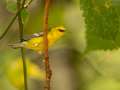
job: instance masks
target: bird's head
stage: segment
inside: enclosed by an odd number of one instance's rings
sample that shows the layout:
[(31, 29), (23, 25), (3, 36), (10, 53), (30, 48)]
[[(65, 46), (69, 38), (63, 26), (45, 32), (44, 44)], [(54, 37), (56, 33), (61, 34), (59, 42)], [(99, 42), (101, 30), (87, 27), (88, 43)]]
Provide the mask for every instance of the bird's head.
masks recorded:
[(59, 26), (57, 27), (53, 27), (50, 32), (50, 35), (53, 37), (59, 38), (64, 35), (64, 34), (66, 30), (67, 29), (63, 26)]
[(55, 27), (56, 30), (62, 33), (64, 33), (66, 30), (67, 29), (63, 26), (62, 26)]
[(57, 26), (59, 27), (54, 27), (52, 28), (52, 32), (53, 32), (57, 34), (62, 35), (65, 33), (66, 29), (64, 26)]

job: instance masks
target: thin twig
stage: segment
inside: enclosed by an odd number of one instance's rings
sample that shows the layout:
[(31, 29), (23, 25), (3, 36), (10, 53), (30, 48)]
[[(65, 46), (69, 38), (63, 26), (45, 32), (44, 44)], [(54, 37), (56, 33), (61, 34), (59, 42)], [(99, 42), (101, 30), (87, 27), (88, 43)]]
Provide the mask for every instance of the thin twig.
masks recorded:
[(20, 6), (24, 7), (26, 0), (23, 0), (22, 5)]
[[(28, 90), (27, 79), (27, 70), (26, 66), (25, 55), (24, 50), (25, 49), (21, 48), (21, 54), (23, 63), (23, 67), (24, 77), (24, 84), (25, 90)], [(21, 12), (19, 12), (18, 17), (19, 28), (20, 36), (20, 42), (23, 42), (23, 29), (24, 31), (23, 27), (24, 29), (22, 21)], [(17, 2), (18, 12), (21, 8), (22, 7), (22, 9), (24, 5), (22, 6), (21, 6), (20, 1), (21, 3), (21, 0), (17, 0)], [(25, 1), (25, 0), (22, 2), (24, 3)]]
[(31, 4), (33, 0), (31, 0), (27, 3), (29, 4), (27, 4), (17, 11), (17, 12), (8, 25), (3, 33), (0, 37), (0, 40), (3, 39), (3, 38), (7, 33), (15, 21), (19, 13), (19, 11), (20, 13), (22, 9), (26, 8)]
[(44, 34), (44, 50), (45, 64), (46, 77), (45, 90), (50, 90), (51, 87), (50, 86), (51, 79), (52, 73), (50, 66), (49, 60), (48, 49), (48, 40), (47, 36), (48, 32), (48, 20), (49, 8), (50, 0), (45, 0), (45, 6), (44, 11), (45, 9), (44, 16), (43, 26)]
[(24, 4), (24, 8), (26, 8), (30, 5), (33, 0), (30, 0), (30, 1)]
[(18, 15), (19, 12), (17, 12), (15, 16), (13, 18), (9, 24), (6, 28), (2, 35), (0, 36), (0, 40), (5, 36), (12, 25), (16, 19)]

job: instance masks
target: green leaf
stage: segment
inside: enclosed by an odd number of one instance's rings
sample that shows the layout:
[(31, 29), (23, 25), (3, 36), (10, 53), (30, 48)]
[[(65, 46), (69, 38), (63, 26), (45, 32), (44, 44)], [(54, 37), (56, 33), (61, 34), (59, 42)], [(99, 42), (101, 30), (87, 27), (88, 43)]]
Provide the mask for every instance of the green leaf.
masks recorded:
[(9, 12), (16, 13), (17, 9), (17, 7), (16, 0), (6, 0), (6, 7)]
[(91, 50), (100, 49), (111, 49), (118, 48), (120, 45), (120, 14), (119, 10), (120, 8), (120, 4), (118, 4), (115, 2), (119, 0), (112, 0), (114, 1), (110, 0), (80, 0), (80, 4), (82, 11), (83, 9), (84, 14), (87, 32), (87, 51)]
[(26, 24), (29, 18), (29, 14), (27, 10), (25, 9), (24, 9), (21, 11), (21, 15), (23, 24)]

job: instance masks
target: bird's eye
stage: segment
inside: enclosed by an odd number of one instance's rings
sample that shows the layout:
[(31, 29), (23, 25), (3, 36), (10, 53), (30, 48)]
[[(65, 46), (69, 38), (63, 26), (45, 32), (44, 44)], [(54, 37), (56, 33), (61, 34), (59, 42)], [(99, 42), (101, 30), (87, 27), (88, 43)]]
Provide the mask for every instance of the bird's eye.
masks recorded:
[(65, 32), (65, 30), (61, 29), (57, 29), (61, 32)]

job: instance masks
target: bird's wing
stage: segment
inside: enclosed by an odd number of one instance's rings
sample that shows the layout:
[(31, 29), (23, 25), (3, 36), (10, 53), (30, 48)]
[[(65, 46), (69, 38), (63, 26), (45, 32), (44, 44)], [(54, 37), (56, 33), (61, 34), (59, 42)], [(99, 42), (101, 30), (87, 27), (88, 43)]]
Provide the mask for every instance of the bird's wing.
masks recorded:
[(35, 33), (31, 35), (31, 38), (34, 38), (43, 36), (45, 34), (42, 32), (38, 33)]
[(38, 33), (35, 33), (29, 36), (24, 37), (24, 41), (27, 41), (31, 39), (32, 38), (41, 37), (45, 34), (42, 32)]
[[(27, 41), (31, 39), (31, 38), (42, 37), (44, 34), (44, 32), (38, 32), (40, 33), (35, 33), (31, 35), (28, 36), (28, 35), (24, 37), (24, 41)], [(48, 31), (52, 30), (50, 29), (52, 28), (48, 28)]]

